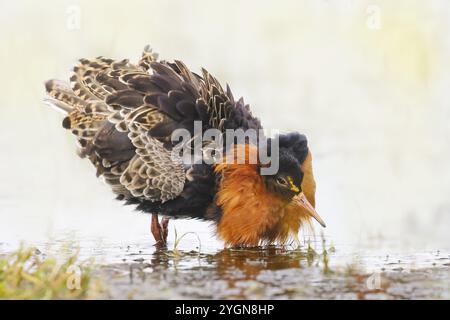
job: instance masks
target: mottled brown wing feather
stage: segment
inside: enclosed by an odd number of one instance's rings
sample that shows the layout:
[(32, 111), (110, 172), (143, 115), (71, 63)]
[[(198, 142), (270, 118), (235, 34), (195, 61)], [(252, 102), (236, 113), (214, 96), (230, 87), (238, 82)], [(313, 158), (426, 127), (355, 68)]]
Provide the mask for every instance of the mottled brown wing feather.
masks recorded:
[(68, 114), (62, 125), (76, 135), (80, 144), (80, 155), (88, 157), (97, 169), (97, 175), (102, 175), (105, 180), (120, 197), (163, 202), (176, 197), (182, 192), (185, 179), (185, 170), (180, 159), (171, 156), (170, 137), (174, 129), (183, 128), (193, 131), (194, 120), (201, 120), (204, 124), (203, 129), (216, 128), (223, 131), (229, 128), (261, 128), (259, 120), (253, 117), (242, 99), (236, 102), (228, 86), (225, 91), (218, 81), (203, 68), (201, 76), (192, 72), (180, 60), (173, 63), (163, 61), (157, 62), (157, 55), (146, 47), (139, 62), (135, 65), (126, 60), (117, 61), (103, 57), (92, 59), (81, 59), (70, 79), (71, 87), (62, 82), (50, 81), (45, 85), (50, 98), (49, 102)]
[(150, 137), (144, 128), (135, 128), (128, 134), (136, 148), (136, 154), (131, 161), (129, 165), (122, 175), (120, 179), (121, 184), (131, 192), (134, 197), (143, 198), (147, 200), (165, 202), (174, 198), (182, 192), (185, 181), (185, 172), (183, 164), (180, 158), (163, 146), (163, 143), (154, 138)]

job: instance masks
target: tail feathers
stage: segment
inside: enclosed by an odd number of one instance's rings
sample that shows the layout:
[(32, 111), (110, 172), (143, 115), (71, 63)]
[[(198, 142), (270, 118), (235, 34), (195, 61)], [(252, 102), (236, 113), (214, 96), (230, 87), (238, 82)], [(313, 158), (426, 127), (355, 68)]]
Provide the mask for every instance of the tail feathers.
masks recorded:
[(67, 104), (54, 98), (53, 98), (48, 97), (44, 98), (44, 103), (45, 103), (51, 107), (55, 108), (58, 111), (64, 113), (62, 114), (67, 114), (73, 111), (73, 106)]
[(74, 110), (81, 110), (85, 108), (86, 102), (81, 99), (74, 94), (72, 90), (68, 84), (62, 81), (56, 80), (50, 80), (45, 83), (46, 93), (47, 91), (48, 97), (43, 100), (49, 105), (66, 114)]
[(76, 137), (82, 149), (86, 148), (95, 136), (97, 132), (101, 129), (105, 122), (107, 117), (107, 111), (106, 104), (102, 101), (98, 100), (90, 100), (86, 101), (75, 95), (75, 94), (67, 83), (57, 80), (50, 80), (45, 83), (45, 86), (48, 96), (44, 101), (51, 106), (62, 112), (66, 115), (61, 125), (66, 129), (70, 130)]
[[(124, 110), (117, 110), (106, 103), (109, 97), (128, 89), (128, 84), (122, 77), (133, 75), (148, 75), (147, 70), (152, 62), (157, 61), (157, 55), (150, 48), (146, 46), (138, 65), (131, 64), (127, 59), (118, 61), (101, 56), (93, 59), (80, 59), (78, 64), (74, 68), (69, 83), (57, 80), (50, 80), (45, 83), (47, 96), (44, 100), (47, 104), (62, 112), (66, 115), (62, 123), (63, 128), (70, 130), (76, 136), (81, 148), (81, 155), (89, 155), (92, 148), (92, 144), (97, 134), (108, 122), (108, 118), (112, 120), (114, 115), (119, 116), (121, 121), (125, 117)], [(142, 113), (130, 112), (134, 116), (144, 117), (148, 110), (137, 109)], [(140, 94), (138, 99), (143, 100)], [(151, 121), (156, 121), (153, 116)]]
[(86, 114), (98, 114), (107, 115), (112, 112), (108, 108), (105, 102), (106, 98), (118, 91), (128, 89), (128, 85), (122, 77), (126, 75), (148, 75), (147, 71), (152, 63), (158, 60), (158, 54), (152, 51), (151, 46), (146, 46), (139, 61), (138, 65), (131, 64), (126, 60), (117, 61), (101, 56), (91, 59), (80, 59), (78, 64), (74, 67), (72, 76), (70, 78), (70, 83), (57, 80), (50, 80), (45, 83), (45, 87), (48, 95), (44, 100), (49, 105), (66, 114), (76, 110)]

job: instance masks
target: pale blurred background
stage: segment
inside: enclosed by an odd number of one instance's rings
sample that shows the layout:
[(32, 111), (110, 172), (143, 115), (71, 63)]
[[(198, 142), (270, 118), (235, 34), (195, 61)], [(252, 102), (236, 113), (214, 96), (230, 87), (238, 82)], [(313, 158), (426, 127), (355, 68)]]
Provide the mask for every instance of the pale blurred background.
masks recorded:
[[(62, 116), (43, 104), (44, 81), (51, 78), (68, 79), (71, 68), (78, 58), (102, 55), (115, 58), (137, 60), (145, 44), (150, 44), (164, 60), (181, 59), (195, 71), (204, 66), (221, 81), (230, 84), (236, 96), (243, 96), (266, 128), (301, 131), (309, 137), (318, 185), (317, 208), (329, 226), (324, 233), (337, 245), (367, 245), (445, 248), (450, 247), (450, 72), (450, 5), (449, 1), (366, 1), (362, 0), (254, 1), (68, 1), (47, 1), (39, 3), (21, 0), (0, 2), (0, 89), (0, 173), (0, 243), (35, 242), (62, 237), (126, 243), (149, 237), (149, 217), (139, 214), (115, 201), (108, 188), (95, 178), (94, 170), (87, 161), (77, 158), (73, 137), (61, 127)], [(202, 235), (203, 245), (220, 247), (206, 223), (176, 221), (178, 232), (195, 231)]]

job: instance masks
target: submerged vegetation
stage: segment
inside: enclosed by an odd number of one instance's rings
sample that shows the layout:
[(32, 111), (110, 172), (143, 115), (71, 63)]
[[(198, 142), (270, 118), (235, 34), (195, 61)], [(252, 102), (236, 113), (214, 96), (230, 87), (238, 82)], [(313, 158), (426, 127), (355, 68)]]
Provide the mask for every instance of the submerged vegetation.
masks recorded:
[(47, 257), (38, 250), (34, 248), (22, 248), (11, 254), (0, 256), (0, 299), (88, 299), (94, 297), (94, 282), (91, 277), (91, 267), (89, 262), (82, 263), (78, 261), (77, 254), (70, 255), (63, 259)]

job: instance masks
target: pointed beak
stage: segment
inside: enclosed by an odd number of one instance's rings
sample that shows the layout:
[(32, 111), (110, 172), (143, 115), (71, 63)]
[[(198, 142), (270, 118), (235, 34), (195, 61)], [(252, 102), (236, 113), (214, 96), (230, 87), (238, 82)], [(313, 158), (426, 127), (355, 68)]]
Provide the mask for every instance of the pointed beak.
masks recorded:
[(294, 197), (294, 200), (297, 204), (306, 209), (307, 213), (318, 222), (321, 226), (325, 228), (326, 226), (325, 222), (324, 222), (315, 209), (307, 199), (303, 192), (298, 195)]

